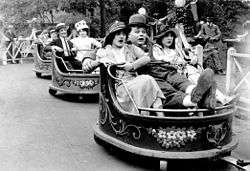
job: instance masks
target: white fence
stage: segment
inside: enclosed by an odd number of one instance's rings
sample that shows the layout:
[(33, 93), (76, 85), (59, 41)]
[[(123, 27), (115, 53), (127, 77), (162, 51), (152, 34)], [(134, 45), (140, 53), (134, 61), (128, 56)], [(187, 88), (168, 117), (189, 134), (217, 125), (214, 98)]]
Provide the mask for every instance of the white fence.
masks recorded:
[[(31, 40), (27, 39), (18, 39), (18, 40), (11, 42), (8, 46), (8, 47), (0, 49), (1, 53), (0, 54), (0, 63), (4, 65), (6, 65), (8, 61), (10, 61), (14, 62), (18, 60), (22, 63), (22, 60), (28, 58), (28, 54), (32, 53), (32, 47)], [(20, 58), (17, 58), (17, 57), (20, 53)], [(10, 59), (6, 58), (9, 57)]]
[(229, 48), (227, 55), (227, 65), (226, 86), (226, 93), (229, 94), (239, 94), (240, 96), (239, 103), (237, 107), (242, 110), (249, 112), (250, 112), (250, 101), (250, 96), (249, 98), (250, 92), (250, 54), (239, 53), (238, 54), (234, 48)]

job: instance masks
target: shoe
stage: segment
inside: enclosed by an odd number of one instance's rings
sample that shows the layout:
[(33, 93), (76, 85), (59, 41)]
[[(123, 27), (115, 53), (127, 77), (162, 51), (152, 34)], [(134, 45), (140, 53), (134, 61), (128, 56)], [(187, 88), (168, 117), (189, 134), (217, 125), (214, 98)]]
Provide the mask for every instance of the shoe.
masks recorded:
[(212, 85), (212, 83), (214, 79), (214, 73), (212, 69), (208, 68), (203, 71), (205, 72), (202, 72), (197, 82), (197, 86), (195, 87), (191, 93), (191, 100), (193, 103), (197, 103), (201, 101), (204, 95), (209, 89)]
[(238, 101), (239, 99), (239, 94), (236, 95), (228, 96), (227, 96), (223, 102), (222, 104), (223, 106), (232, 104)]
[(216, 95), (215, 95), (216, 93), (217, 85), (215, 81), (213, 81), (211, 86), (205, 94), (201, 100), (201, 101), (198, 102), (197, 105), (199, 108), (205, 108), (213, 110), (216, 108), (217, 103), (216, 99)]
[(219, 73), (217, 74), (222, 75), (226, 75), (226, 72), (222, 70), (221, 70), (217, 72)]

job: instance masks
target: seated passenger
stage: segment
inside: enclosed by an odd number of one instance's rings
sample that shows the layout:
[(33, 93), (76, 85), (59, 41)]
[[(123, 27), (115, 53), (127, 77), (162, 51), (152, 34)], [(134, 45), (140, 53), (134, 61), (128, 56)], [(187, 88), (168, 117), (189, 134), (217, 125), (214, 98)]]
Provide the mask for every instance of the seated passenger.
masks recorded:
[[(54, 29), (56, 28), (51, 28), (49, 32), (49, 37), (47, 41), (47, 44), (49, 44), (59, 38), (58, 37), (56, 30)], [(43, 51), (43, 55), (42, 55), (45, 60), (50, 60), (52, 56), (52, 52), (50, 51)]]
[(58, 39), (58, 35), (55, 28), (51, 28), (49, 32), (49, 37), (48, 42), (50, 43), (55, 40)]
[(78, 37), (78, 33), (76, 29), (74, 28), (72, 28), (70, 32), (70, 34), (67, 38), (67, 40), (71, 40)]
[[(202, 71), (197, 69), (199, 68), (194, 67), (192, 64), (195, 64), (197, 62), (197, 58), (193, 53), (189, 53), (193, 55), (192, 56), (188, 56), (186, 55), (190, 55), (185, 53), (182, 48), (176, 46), (176, 41), (178, 37), (176, 33), (176, 30), (166, 27), (162, 29), (160, 34), (156, 37), (156, 43), (158, 43), (153, 46), (153, 54), (155, 59), (158, 60), (162, 60), (166, 62), (168, 62), (174, 66), (176, 66), (179, 72), (180, 73), (185, 74), (190, 81), (195, 84), (197, 84), (199, 78)], [(226, 96), (217, 89), (216, 92), (216, 99), (220, 101), (223, 105), (228, 103), (234, 99), (233, 95), (232, 97)], [(190, 59), (191, 64), (187, 62), (187, 59)]]
[[(140, 73), (150, 75), (154, 77), (161, 88), (166, 98), (163, 103), (163, 108), (177, 108), (196, 107), (197, 105), (201, 108), (209, 108), (214, 109), (216, 104), (215, 97), (216, 84), (214, 80), (214, 74), (212, 70), (208, 69), (203, 72), (199, 78), (197, 85), (193, 84), (187, 79), (185, 75), (181, 75), (175, 67), (167, 62), (160, 60), (155, 60), (153, 61)], [(147, 25), (145, 16), (139, 14), (135, 14), (130, 17), (129, 22), (130, 30), (129, 35), (129, 39), (132, 44), (142, 44), (146, 37), (148, 37), (146, 31)]]
[(71, 39), (71, 41), (76, 49), (77, 50), (77, 54), (76, 59), (77, 59), (82, 62), (82, 59), (85, 57), (91, 57), (92, 55), (90, 50), (95, 48), (99, 48), (103, 45), (95, 39), (88, 36), (89, 31), (89, 27), (88, 26), (84, 20), (81, 21), (75, 24), (75, 26), (79, 36), (75, 38)]
[[(132, 45), (125, 44), (126, 40), (125, 25), (123, 22), (115, 21), (111, 26), (105, 39), (104, 44), (104, 48), (98, 50), (96, 55), (97, 57), (96, 62), (89, 58), (85, 58), (83, 61), (83, 68), (87, 71), (100, 64), (101, 63), (122, 64), (121, 67), (124, 70), (118, 70), (118, 77), (123, 79), (124, 84), (120, 83), (116, 83), (116, 92), (117, 98), (120, 104), (124, 110), (135, 113), (139, 113), (138, 112), (133, 104), (133, 100), (138, 107), (143, 107), (150, 108), (148, 107), (158, 108), (162, 108), (162, 103), (161, 99), (165, 97), (156, 82), (151, 76), (145, 75), (141, 75), (137, 76), (136, 70), (150, 61), (150, 58), (142, 51), (138, 48)], [(163, 116), (163, 113), (157, 112), (157, 116)], [(142, 115), (148, 115), (148, 112), (143, 112)], [(131, 94), (132, 99), (131, 99), (129, 94)]]
[(57, 23), (56, 29), (59, 38), (51, 42), (48, 46), (55, 50), (57, 56), (62, 57), (65, 62), (67, 67), (70, 69), (76, 69), (81, 70), (82, 66), (81, 62), (76, 59), (75, 60), (76, 55), (75, 52), (72, 51), (73, 45), (73, 43), (69, 41), (67, 41), (67, 29), (68, 27), (63, 23), (59, 23), (58, 25)]

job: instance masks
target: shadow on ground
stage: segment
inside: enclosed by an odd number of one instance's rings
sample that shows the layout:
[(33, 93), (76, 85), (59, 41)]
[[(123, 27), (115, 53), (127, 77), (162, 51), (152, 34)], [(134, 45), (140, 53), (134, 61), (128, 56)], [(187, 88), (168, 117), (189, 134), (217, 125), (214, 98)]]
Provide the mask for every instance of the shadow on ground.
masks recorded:
[[(240, 171), (235, 167), (217, 158), (216, 159), (212, 158), (214, 159), (207, 159), (185, 160), (166, 160), (168, 161), (168, 165), (167, 170), (170, 171)], [(101, 145), (102, 146), (104, 150), (102, 151), (108, 155), (114, 157), (118, 160), (132, 166), (141, 168), (146, 170), (155, 171), (159, 171), (160, 167), (160, 159), (153, 158), (149, 157), (145, 157), (127, 152), (110, 145), (107, 143), (103, 141), (98, 138), (94, 138), (97, 144)]]
[(70, 102), (79, 103), (98, 103), (99, 99), (99, 94), (94, 94), (84, 95), (70, 94), (58, 93), (55, 95), (53, 96), (55, 97), (62, 100)]

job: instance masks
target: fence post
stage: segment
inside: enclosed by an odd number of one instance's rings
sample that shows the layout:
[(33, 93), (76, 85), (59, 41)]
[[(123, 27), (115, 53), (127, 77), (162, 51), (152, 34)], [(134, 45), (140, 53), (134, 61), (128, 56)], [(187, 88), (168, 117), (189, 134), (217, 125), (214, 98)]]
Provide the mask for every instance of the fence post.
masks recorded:
[(226, 94), (229, 94), (231, 89), (231, 78), (233, 71), (232, 72), (233, 68), (233, 56), (236, 52), (236, 49), (232, 47), (230, 47), (227, 52), (227, 64), (226, 79)]
[(3, 49), (0, 49), (0, 60), (2, 65), (7, 65), (7, 57), (6, 52), (7, 52), (5, 48), (1, 48)]

